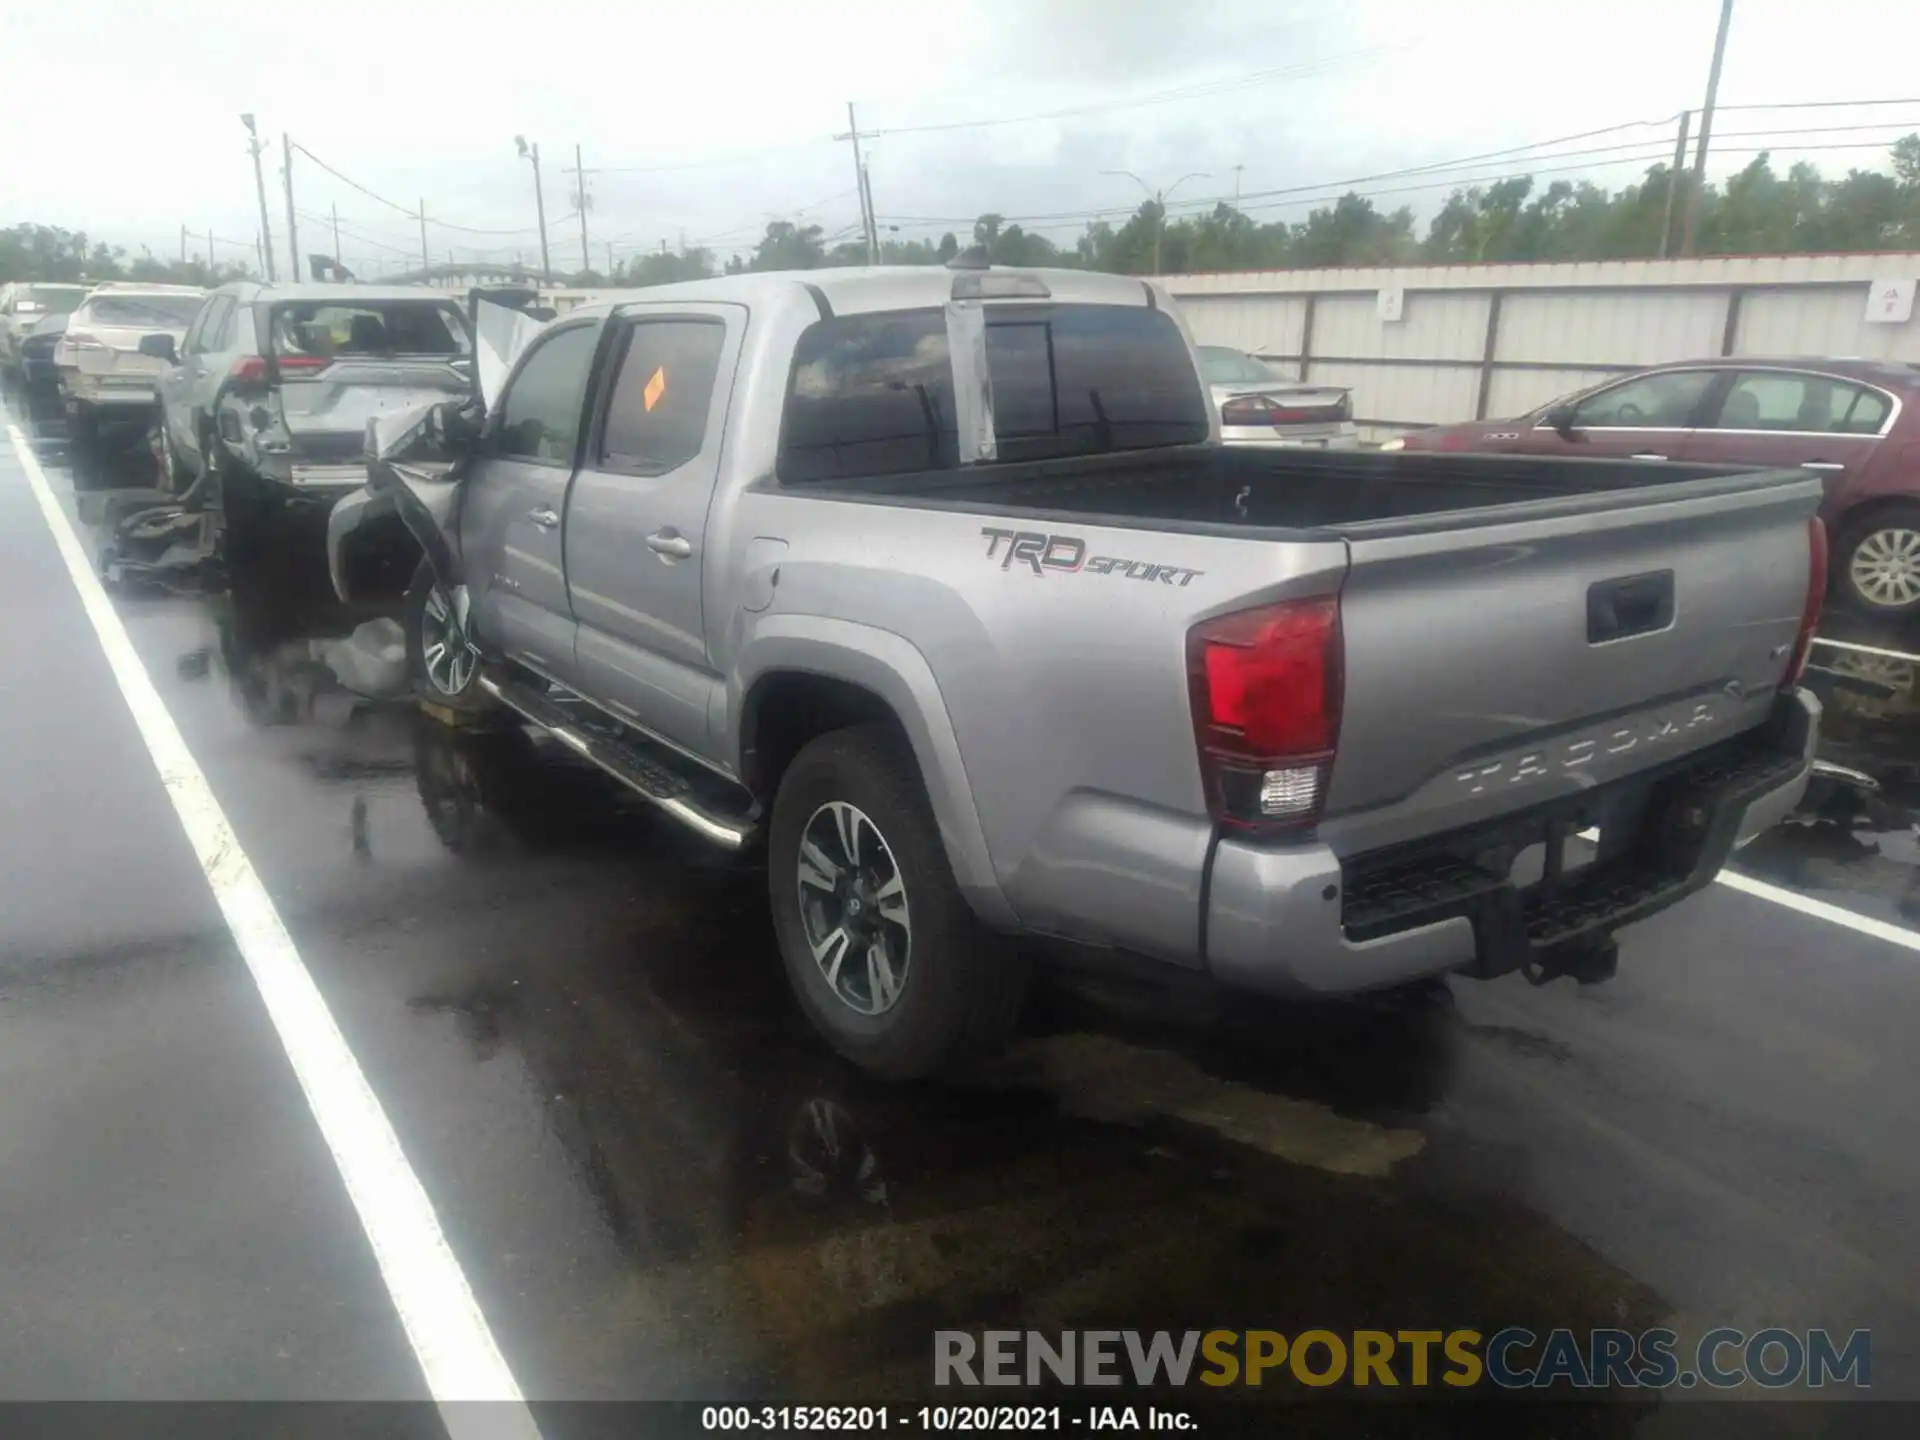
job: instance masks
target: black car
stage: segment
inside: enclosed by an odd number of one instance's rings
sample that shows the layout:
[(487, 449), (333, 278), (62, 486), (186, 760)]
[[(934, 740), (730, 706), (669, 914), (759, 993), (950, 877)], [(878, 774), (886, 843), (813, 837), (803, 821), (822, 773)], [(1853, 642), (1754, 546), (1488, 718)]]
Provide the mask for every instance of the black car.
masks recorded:
[(51, 314), (39, 320), (21, 342), (21, 360), (24, 380), (29, 391), (54, 389), (58, 383), (53, 353), (68, 326), (68, 314)]

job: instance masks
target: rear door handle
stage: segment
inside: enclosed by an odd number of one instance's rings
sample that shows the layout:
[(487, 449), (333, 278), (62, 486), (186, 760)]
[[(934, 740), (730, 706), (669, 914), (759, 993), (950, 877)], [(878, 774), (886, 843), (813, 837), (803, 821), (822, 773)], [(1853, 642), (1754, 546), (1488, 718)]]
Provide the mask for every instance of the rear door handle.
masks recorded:
[(560, 524), (560, 517), (555, 511), (547, 507), (537, 507), (528, 511), (528, 518), (537, 526), (543, 529), (554, 529)]
[(1668, 455), (1649, 452), (1638, 452), (1631, 455), (1631, 459), (1646, 461), (1665, 461), (1669, 459)]
[(647, 546), (656, 553), (668, 558), (681, 559), (689, 558), (693, 552), (693, 547), (690, 541), (669, 528), (650, 534), (646, 539)]
[(1846, 467), (1842, 463), (1817, 460), (1801, 461), (1799, 468), (1827, 472), (1837, 472), (1842, 470)]

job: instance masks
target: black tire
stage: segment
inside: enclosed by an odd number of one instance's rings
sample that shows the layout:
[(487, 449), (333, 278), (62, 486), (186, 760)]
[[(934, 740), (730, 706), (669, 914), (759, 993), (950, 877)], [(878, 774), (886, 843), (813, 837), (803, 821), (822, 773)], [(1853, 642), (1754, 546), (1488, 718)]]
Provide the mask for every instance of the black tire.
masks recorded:
[[(1831, 556), (1836, 597), (1856, 614), (1881, 620), (1900, 621), (1920, 613), (1920, 550), (1897, 538), (1904, 534), (1920, 538), (1920, 505), (1900, 504), (1881, 507), (1845, 525)], [(1864, 570), (1871, 570), (1871, 561), (1859, 553), (1870, 544), (1896, 570), (1877, 582), (1869, 579), (1865, 590), (1855, 574), (1856, 559), (1861, 561)], [(1893, 552), (1903, 550), (1912, 559), (1896, 561)]]
[[(888, 726), (866, 726), (832, 732), (807, 744), (784, 773), (773, 807), (768, 857), (770, 898), (778, 943), (791, 985), (811, 1022), (836, 1052), (873, 1073), (895, 1079), (919, 1078), (954, 1068), (1001, 1047), (1017, 1023), (1027, 984), (1026, 958), (1007, 940), (981, 924), (955, 884), (915, 760), (902, 738)], [(814, 958), (807, 925), (824, 923), (818, 911), (804, 916), (801, 895), (801, 844), (810, 827), (834, 801), (857, 809), (883, 842), (879, 855), (903, 883), (908, 920), (897, 997), (879, 1013), (865, 1013), (837, 991)], [(862, 923), (871, 923), (874, 903), (868, 899)]]
[(211, 431), (202, 437), (202, 463), (210, 468), (210, 488), (204, 503), (219, 513), (229, 556), (253, 555), (267, 547), (275, 521), (282, 507), (277, 497), (233, 455)]
[(68, 420), (69, 432), (72, 443), (82, 446), (92, 447), (97, 445), (100, 438), (100, 429), (98, 416), (93, 406), (84, 402), (75, 401), (70, 403)]
[(440, 607), (450, 607), (452, 601), (438, 586), (431, 568), (423, 558), (416, 568), (405, 597), (401, 622), (404, 628), (408, 671), (417, 697), (440, 709), (460, 714), (480, 714), (493, 708), (495, 702), (478, 686), (482, 667), (476, 653), (456, 684), (451, 689), (442, 681), (453, 672), (428, 664), (427, 650), (441, 637), (439, 623), (429, 610), (437, 594)]

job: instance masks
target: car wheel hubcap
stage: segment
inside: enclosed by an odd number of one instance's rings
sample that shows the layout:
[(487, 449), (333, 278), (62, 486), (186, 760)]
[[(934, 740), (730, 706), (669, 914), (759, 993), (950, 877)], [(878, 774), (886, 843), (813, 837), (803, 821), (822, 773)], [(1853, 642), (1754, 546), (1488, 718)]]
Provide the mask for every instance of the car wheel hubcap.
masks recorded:
[(833, 801), (818, 807), (803, 829), (797, 862), (797, 881), (802, 923), (809, 950), (826, 983), (840, 1001), (859, 1013), (871, 1016), (887, 1013), (898, 1001), (906, 983), (911, 955), (910, 911), (903, 876), (884, 836), (864, 812), (845, 802)]
[(428, 594), (423, 614), (422, 631), (424, 668), (428, 679), (435, 689), (449, 696), (459, 696), (471, 679), (478, 664), (478, 657), (462, 631), (447, 595), (436, 585)]
[(1855, 549), (1850, 566), (1850, 576), (1858, 593), (1871, 604), (1889, 607), (1905, 607), (1920, 598), (1920, 532), (1902, 528), (1889, 528), (1869, 533)]

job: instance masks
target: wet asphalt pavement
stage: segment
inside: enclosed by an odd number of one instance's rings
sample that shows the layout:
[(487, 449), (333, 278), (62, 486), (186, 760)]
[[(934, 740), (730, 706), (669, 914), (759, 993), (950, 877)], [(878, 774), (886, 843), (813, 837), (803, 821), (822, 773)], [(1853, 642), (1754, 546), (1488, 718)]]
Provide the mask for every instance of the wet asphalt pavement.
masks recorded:
[[(574, 762), (524, 738), (448, 730), (395, 695), (391, 631), (333, 602), (313, 526), (219, 584), (115, 589), (117, 611), (400, 1136), (519, 1384), (531, 1399), (927, 1399), (935, 1328), (1477, 1327), (1872, 1328), (1875, 1395), (1920, 1398), (1920, 1147), (1915, 1146), (1920, 953), (1722, 886), (1626, 934), (1616, 981), (1593, 988), (1460, 981), (1423, 999), (1292, 1008), (1057, 973), (1042, 985), (1013, 1053), (968, 1086), (872, 1085), (814, 1044), (783, 987), (757, 873), (711, 854)], [(367, 1241), (10, 450), (0, 444), (0, 777), (7, 862), (0, 872), (0, 1398), (421, 1398), (426, 1390)], [(1920, 924), (1920, 669), (1884, 663), (1901, 696), (1845, 706), (1828, 725), (1834, 755), (1887, 781), (1866, 820), (1784, 826), (1744, 854), (1747, 872), (1894, 924)], [(1677, 1396), (1553, 1414), (1539, 1434), (1859, 1433), (1847, 1417), (1755, 1405), (1699, 1407)], [(51, 423), (34, 440), (48, 475), (84, 519), (106, 488), (150, 483), (138, 448), (74, 457)]]

